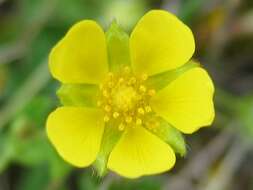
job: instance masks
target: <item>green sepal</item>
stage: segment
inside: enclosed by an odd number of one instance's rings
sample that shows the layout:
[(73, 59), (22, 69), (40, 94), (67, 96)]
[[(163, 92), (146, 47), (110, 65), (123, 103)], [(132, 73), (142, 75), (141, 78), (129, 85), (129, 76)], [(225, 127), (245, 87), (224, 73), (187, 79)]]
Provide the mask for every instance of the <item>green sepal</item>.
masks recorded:
[(109, 156), (112, 150), (120, 138), (122, 134), (122, 131), (119, 131), (116, 125), (110, 123), (105, 126), (105, 128), (104, 133), (101, 144), (100, 150), (98, 154), (97, 158), (93, 165), (96, 170), (98, 175), (101, 177), (105, 176), (107, 172), (107, 164)]
[(109, 66), (111, 71), (115, 72), (119, 71), (122, 67), (131, 65), (130, 64), (129, 44), (129, 37), (127, 33), (115, 22), (117, 21), (113, 21), (110, 26), (107, 32), (106, 33), (107, 49), (108, 53)]
[(146, 84), (149, 88), (153, 88), (158, 91), (165, 87), (171, 82), (181, 75), (185, 72), (195, 67), (199, 67), (199, 63), (193, 60), (191, 60), (182, 66), (176, 69), (167, 71), (150, 77), (148, 79), (146, 82)]
[(99, 92), (99, 88), (97, 85), (83, 84), (62, 84), (62, 86), (58, 89), (57, 94), (58, 98), (59, 98), (61, 103), (65, 106), (86, 106), (93, 107), (97, 105), (97, 100)]
[(164, 120), (160, 118), (160, 125), (158, 126), (156, 126), (155, 130), (151, 130), (151, 132), (170, 145), (176, 153), (180, 154), (181, 157), (185, 156), (186, 152), (186, 146), (184, 138), (181, 132), (172, 126), (167, 122)]

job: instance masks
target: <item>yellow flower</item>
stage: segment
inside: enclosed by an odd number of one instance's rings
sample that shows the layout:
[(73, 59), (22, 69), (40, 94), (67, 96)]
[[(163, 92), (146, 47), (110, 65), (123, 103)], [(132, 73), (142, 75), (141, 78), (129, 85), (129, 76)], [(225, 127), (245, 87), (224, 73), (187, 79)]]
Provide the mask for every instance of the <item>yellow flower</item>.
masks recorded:
[(190, 60), (195, 50), (194, 38), (190, 29), (175, 16), (165, 11), (159, 10), (153, 10), (144, 15), (136, 25), (129, 38), (114, 22), (106, 34), (96, 22), (89, 20), (82, 21), (74, 25), (65, 36), (53, 49), (50, 54), (49, 65), (52, 76), (63, 84), (57, 93), (64, 106), (58, 108), (49, 115), (47, 122), (47, 133), (50, 140), (60, 155), (68, 162), (78, 167), (85, 167), (93, 164), (101, 174), (108, 168), (123, 176), (132, 178), (164, 172), (172, 168), (175, 163), (175, 152), (185, 154), (185, 146), (183, 138), (179, 131), (189, 134), (195, 132), (201, 127), (210, 125), (214, 118), (213, 98), (214, 88), (211, 80), (206, 71), (196, 63)]

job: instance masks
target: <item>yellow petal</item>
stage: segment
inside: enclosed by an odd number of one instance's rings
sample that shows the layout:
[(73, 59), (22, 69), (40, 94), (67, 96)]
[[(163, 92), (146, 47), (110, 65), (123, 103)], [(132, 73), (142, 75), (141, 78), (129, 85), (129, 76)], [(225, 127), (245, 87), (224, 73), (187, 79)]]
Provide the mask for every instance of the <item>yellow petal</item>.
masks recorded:
[(144, 15), (141, 19), (137, 24), (130, 37), (130, 53), (131, 57), (132, 65), (136, 73), (147, 73), (148, 75), (152, 75), (169, 70), (174, 69), (186, 63), (192, 56), (195, 50), (195, 44), (193, 35), (190, 29), (184, 24), (175, 16), (168, 12), (160, 10), (153, 10)]
[(50, 140), (55, 147), (58, 153), (68, 162), (78, 167), (84, 167), (89, 165), (95, 160), (99, 150), (104, 128), (104, 126), (102, 114), (99, 110), (95, 109), (80, 107), (60, 107), (50, 114), (47, 121), (47, 134)]
[(111, 153), (109, 159), (108, 164), (108, 168), (114, 171), (123, 176), (130, 178), (134, 178), (139, 177), (143, 175), (147, 175), (159, 173), (166, 171), (170, 169), (174, 166), (175, 162), (175, 155), (171, 147), (157, 137), (152, 134), (142, 127), (137, 126), (126, 130), (125, 132)]
[(213, 84), (208, 74), (204, 69), (200, 68), (193, 68), (180, 76), (166, 87), (157, 93), (151, 100), (151, 105), (154, 111), (159, 115), (165, 119), (176, 128), (185, 133), (193, 133), (201, 127), (207, 126), (211, 124), (214, 118), (214, 112), (213, 99), (214, 89)]
[(88, 20), (80, 22), (76, 24), (70, 29), (66, 35), (52, 50), (50, 54), (49, 61), (49, 65), (52, 76), (64, 83), (87, 83), (96, 84), (100, 82), (104, 77), (108, 69), (107, 60), (106, 44), (104, 32), (101, 28), (96, 22)]

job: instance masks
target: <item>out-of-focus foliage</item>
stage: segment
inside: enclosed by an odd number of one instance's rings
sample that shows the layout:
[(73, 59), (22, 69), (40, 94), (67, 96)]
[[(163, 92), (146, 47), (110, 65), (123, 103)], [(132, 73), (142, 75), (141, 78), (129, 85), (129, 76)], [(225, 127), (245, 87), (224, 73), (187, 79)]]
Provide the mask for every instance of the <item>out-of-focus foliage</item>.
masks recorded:
[[(7, 190), (87, 190), (103, 189), (118, 190), (157, 190), (162, 189), (185, 190), (212, 190), (216, 189), (225, 190), (251, 190), (253, 186), (253, 147), (253, 37), (253, 4), (251, 0), (110, 0), (0, 0), (0, 189)], [(216, 88), (215, 100), (216, 110), (216, 117), (214, 125), (210, 128), (205, 128), (190, 138), (185, 139), (189, 147), (188, 154), (183, 158), (178, 157), (177, 166), (168, 174), (145, 177), (135, 180), (127, 180), (110, 173), (102, 179), (91, 169), (77, 169), (64, 162), (57, 154), (47, 139), (44, 126), (48, 114), (60, 104), (55, 93), (60, 87), (58, 83), (49, 76), (47, 65), (47, 57), (52, 47), (66, 32), (68, 28), (76, 22), (83, 19), (94, 19), (107, 29), (112, 21), (116, 20), (126, 31), (130, 32), (140, 17), (148, 10), (157, 8), (166, 9), (175, 13), (187, 24), (192, 28), (196, 42), (196, 52), (194, 56), (209, 72), (214, 80)], [(72, 101), (64, 99), (64, 93), (69, 86), (63, 86), (58, 92), (64, 102)], [(181, 150), (178, 144), (178, 151), (183, 154), (185, 150)]]

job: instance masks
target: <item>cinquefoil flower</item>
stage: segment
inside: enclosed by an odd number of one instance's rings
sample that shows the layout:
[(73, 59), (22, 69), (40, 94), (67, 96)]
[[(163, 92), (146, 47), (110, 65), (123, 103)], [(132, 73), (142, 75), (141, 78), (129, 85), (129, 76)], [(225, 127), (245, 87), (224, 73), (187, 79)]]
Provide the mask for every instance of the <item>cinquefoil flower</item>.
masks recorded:
[(101, 176), (104, 174), (107, 168), (123, 176), (131, 178), (164, 172), (172, 168), (175, 163), (175, 152), (185, 155), (185, 146), (183, 137), (179, 131), (189, 134), (195, 132), (201, 127), (210, 125), (214, 117), (213, 99), (214, 87), (206, 71), (193, 61), (190, 61), (195, 49), (194, 37), (190, 29), (175, 16), (165, 11), (159, 10), (152, 10), (142, 17), (135, 27), (130, 37), (114, 22), (105, 34), (101, 28), (96, 22), (89, 20), (82, 21), (74, 25), (65, 36), (53, 49), (50, 54), (49, 63), (51, 74), (62, 83), (58, 95), (63, 105), (50, 114), (47, 121), (47, 133), (50, 140), (60, 155), (68, 162), (78, 167), (85, 167), (93, 164)]

